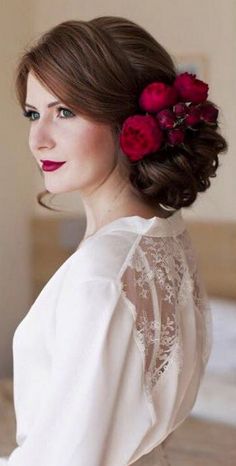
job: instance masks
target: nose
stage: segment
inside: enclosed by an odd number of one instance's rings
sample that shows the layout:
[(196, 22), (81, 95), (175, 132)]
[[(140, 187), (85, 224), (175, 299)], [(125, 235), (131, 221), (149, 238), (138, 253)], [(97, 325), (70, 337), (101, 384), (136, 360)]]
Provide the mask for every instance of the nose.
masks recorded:
[(52, 149), (55, 145), (55, 138), (52, 133), (52, 128), (49, 122), (41, 120), (42, 121), (38, 121), (34, 122), (37, 124), (31, 126), (29, 136), (29, 145), (31, 150), (36, 154), (44, 149)]

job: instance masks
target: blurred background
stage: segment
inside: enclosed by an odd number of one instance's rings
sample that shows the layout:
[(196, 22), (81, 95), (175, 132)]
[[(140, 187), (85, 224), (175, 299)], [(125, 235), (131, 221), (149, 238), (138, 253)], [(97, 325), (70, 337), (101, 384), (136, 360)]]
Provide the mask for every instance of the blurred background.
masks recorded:
[(229, 144), (229, 151), (221, 156), (217, 176), (206, 193), (200, 194), (193, 206), (182, 210), (197, 251), (211, 305), (213, 318), (213, 348), (196, 402), (189, 418), (178, 428), (169, 445), (170, 456), (175, 466), (236, 465), (236, 453), (234, 445), (236, 435), (236, 172), (236, 143), (233, 135), (235, 130), (236, 86), (236, 0), (148, 0), (144, 2), (137, 0), (89, 0), (85, 3), (80, 0), (43, 0), (39, 2), (34, 0), (1, 0), (0, 29), (1, 156), (0, 161), (0, 213), (1, 217), (0, 242), (0, 455), (7, 455), (15, 446), (15, 424), (12, 394), (13, 361), (12, 356), (12, 340), (14, 332), (44, 285), (57, 269), (77, 247), (85, 230), (85, 218), (79, 194), (75, 192), (56, 196), (53, 200), (53, 205), (69, 212), (53, 212), (45, 209), (37, 204), (36, 194), (44, 189), (43, 178), (40, 174), (28, 146), (28, 123), (22, 115), (14, 93), (14, 71), (18, 57), (29, 44), (49, 28), (64, 20), (75, 19), (88, 19), (103, 15), (123, 16), (135, 21), (147, 29), (170, 53), (180, 71), (196, 72), (199, 78), (209, 83), (210, 99), (220, 107), (220, 127)]

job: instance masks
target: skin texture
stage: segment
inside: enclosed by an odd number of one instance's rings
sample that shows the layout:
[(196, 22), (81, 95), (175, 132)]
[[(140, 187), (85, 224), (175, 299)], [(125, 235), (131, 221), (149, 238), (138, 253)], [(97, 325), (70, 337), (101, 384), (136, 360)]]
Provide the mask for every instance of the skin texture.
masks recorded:
[[(34, 112), (31, 116), (33, 120), (29, 122), (29, 146), (38, 166), (43, 167), (40, 159), (56, 161), (67, 161), (64, 165), (55, 171), (49, 172), (42, 171), (44, 178), (45, 188), (52, 193), (62, 193), (74, 191), (78, 191), (84, 207), (86, 218), (86, 228), (84, 239), (91, 235), (104, 225), (120, 217), (134, 215), (139, 215), (146, 218), (150, 218), (156, 215), (162, 217), (170, 216), (160, 207), (154, 208), (140, 200), (134, 192), (130, 183), (119, 162), (121, 155), (119, 146), (112, 133), (111, 128), (107, 125), (95, 122), (79, 114), (70, 113), (70, 109), (62, 102), (51, 108), (46, 107), (51, 102), (59, 99), (37, 80), (35, 76), (30, 72), (28, 76), (26, 102), (37, 109), (27, 106), (25, 110)], [(57, 110), (60, 105), (68, 110)]]

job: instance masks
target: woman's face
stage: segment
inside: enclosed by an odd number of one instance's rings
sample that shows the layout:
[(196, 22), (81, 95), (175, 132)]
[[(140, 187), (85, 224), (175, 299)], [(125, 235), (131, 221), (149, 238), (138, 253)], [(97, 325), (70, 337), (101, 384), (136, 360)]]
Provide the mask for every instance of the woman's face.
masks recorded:
[[(60, 101), (56, 105), (48, 107), (49, 104), (58, 100), (56, 96), (50, 93), (36, 78), (32, 73), (29, 73), (27, 83), (27, 92), (25, 110), (30, 112), (29, 147), (40, 168), (43, 166), (41, 160), (48, 160), (58, 162), (66, 162), (56, 170), (52, 171), (41, 171), (44, 175), (45, 188), (52, 193), (60, 193), (78, 190), (86, 195), (91, 192), (107, 178), (113, 167), (117, 156), (115, 149), (115, 143), (112, 134), (111, 128), (107, 125), (93, 122), (78, 113), (74, 114), (64, 103)], [(59, 107), (64, 107), (66, 110), (59, 110)]]

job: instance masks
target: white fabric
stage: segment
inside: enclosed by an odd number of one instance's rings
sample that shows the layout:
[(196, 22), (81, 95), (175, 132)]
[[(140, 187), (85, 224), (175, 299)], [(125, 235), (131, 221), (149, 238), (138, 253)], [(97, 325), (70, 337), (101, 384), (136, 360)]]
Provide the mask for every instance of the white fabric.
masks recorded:
[(8, 462), (8, 457), (1, 457), (0, 460), (0, 466), (7, 466)]
[(124, 466), (133, 464), (163, 466), (169, 464), (166, 460), (162, 442), (184, 421), (193, 407), (212, 345), (211, 337), (212, 325), (209, 301), (199, 273), (196, 256), (180, 210), (167, 219), (155, 217), (148, 219), (138, 216), (122, 217), (101, 228), (69, 257), (49, 280), (16, 330), (13, 339), (14, 387), (14, 402), (17, 424), (16, 440), (17, 446), (6, 460), (0, 461), (0, 465), (11, 466)]

